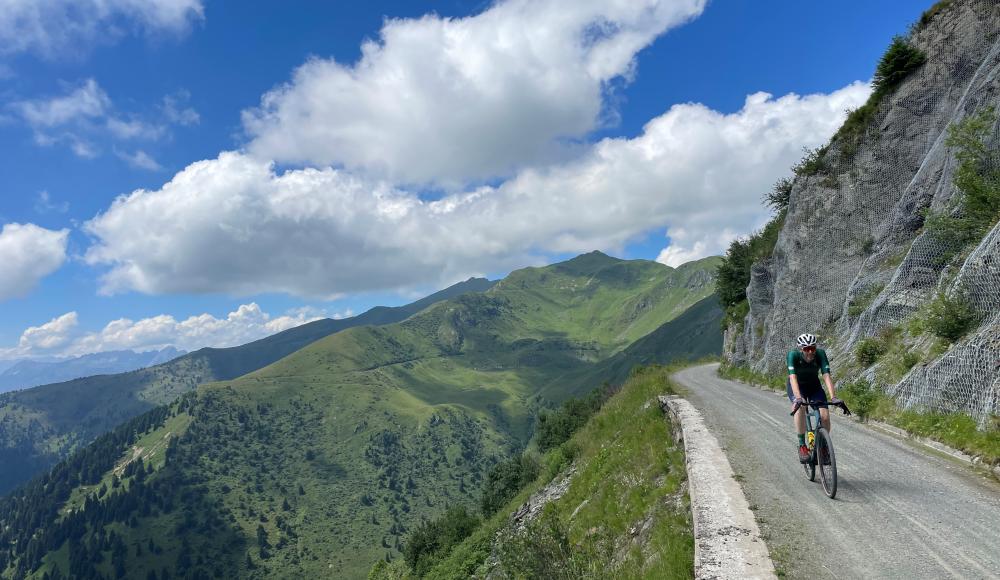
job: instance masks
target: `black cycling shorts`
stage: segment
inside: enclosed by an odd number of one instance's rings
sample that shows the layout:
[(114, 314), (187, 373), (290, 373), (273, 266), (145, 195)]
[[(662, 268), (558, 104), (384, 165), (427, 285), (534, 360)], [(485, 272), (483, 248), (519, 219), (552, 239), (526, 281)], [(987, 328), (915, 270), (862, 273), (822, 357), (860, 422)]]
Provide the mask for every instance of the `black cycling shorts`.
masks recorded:
[[(800, 392), (803, 399), (807, 401), (816, 401), (821, 402), (819, 407), (827, 407), (827, 395), (824, 389), (819, 385), (808, 386), (800, 383)], [(786, 382), (786, 393), (790, 402), (794, 403), (795, 398), (791, 386), (790, 377)]]

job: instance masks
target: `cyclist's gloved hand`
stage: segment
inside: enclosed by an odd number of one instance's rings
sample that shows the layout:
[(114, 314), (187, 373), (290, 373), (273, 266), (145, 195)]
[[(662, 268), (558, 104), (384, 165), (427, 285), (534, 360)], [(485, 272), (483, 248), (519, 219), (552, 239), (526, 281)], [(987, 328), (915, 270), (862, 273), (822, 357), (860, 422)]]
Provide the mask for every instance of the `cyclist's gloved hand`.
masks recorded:
[(831, 400), (830, 404), (835, 406), (839, 406), (842, 410), (845, 415), (850, 415), (852, 414), (844, 401), (835, 397)]
[(804, 398), (798, 397), (793, 401), (792, 412), (793, 414), (797, 409), (805, 404)]

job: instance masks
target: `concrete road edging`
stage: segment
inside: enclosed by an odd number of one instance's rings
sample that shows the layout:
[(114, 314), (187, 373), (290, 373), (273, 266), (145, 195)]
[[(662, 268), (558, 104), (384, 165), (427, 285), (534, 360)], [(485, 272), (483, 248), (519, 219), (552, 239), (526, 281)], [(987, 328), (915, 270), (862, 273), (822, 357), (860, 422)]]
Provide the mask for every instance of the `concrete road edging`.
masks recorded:
[(709, 432), (700, 413), (686, 399), (675, 396), (659, 396), (659, 403), (664, 412), (669, 414), (675, 426), (675, 437), (680, 436), (684, 445), (695, 540), (695, 579), (776, 579), (774, 566), (753, 514), (725, 454), (714, 435)]

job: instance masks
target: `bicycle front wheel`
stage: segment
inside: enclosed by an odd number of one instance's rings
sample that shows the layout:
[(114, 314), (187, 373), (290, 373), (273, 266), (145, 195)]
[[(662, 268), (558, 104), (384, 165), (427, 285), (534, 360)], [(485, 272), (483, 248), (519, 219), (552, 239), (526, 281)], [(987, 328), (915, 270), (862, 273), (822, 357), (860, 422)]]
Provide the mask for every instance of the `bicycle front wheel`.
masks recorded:
[(826, 429), (821, 427), (817, 430), (816, 447), (816, 458), (820, 473), (821, 482), (826, 495), (832, 499), (835, 497), (837, 490), (837, 471), (835, 455), (832, 443), (832, 439)]

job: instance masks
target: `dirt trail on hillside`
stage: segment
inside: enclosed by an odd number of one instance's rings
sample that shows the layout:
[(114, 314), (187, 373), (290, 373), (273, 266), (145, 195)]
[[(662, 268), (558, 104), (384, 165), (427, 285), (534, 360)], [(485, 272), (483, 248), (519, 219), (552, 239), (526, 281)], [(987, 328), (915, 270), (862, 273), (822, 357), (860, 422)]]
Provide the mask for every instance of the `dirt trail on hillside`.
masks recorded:
[(796, 444), (787, 399), (751, 386), (718, 378), (715, 364), (689, 368), (674, 376), (687, 389), (685, 396), (702, 412), (709, 427), (718, 438), (742, 484), (776, 564), (790, 578), (1000, 578), (1000, 484), (961, 462), (932, 454), (908, 442), (875, 431), (834, 414), (832, 433), (838, 466), (839, 488), (836, 500), (827, 499), (819, 482), (808, 482), (794, 452)]

